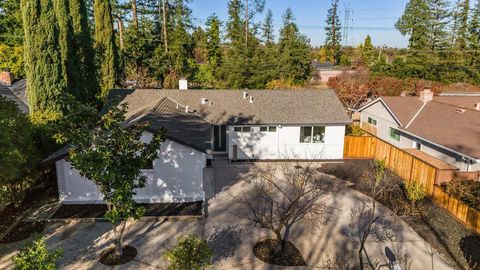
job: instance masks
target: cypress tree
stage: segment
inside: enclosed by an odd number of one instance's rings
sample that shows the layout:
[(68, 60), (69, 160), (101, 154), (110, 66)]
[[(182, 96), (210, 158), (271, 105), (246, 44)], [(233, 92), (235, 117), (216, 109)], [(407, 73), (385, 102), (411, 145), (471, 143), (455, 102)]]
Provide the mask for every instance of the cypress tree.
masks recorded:
[(96, 72), (95, 55), (88, 20), (87, 8), (84, 0), (69, 0), (69, 11), (71, 19), (73, 38), (70, 46), (72, 49), (74, 56), (74, 64), (77, 68), (77, 72), (72, 74), (72, 83), (74, 83), (74, 87), (79, 90), (80, 99), (87, 102), (93, 102), (99, 93), (99, 87)]
[(364, 63), (368, 66), (372, 64), (374, 59), (374, 47), (373, 47), (370, 35), (367, 35), (363, 44), (360, 45), (361, 58)]
[(402, 35), (409, 35), (409, 49), (416, 51), (412, 54), (416, 57), (423, 56), (427, 54), (422, 54), (417, 51), (427, 50), (429, 43), (429, 39), (431, 27), (431, 11), (428, 4), (427, 4), (426, 0), (410, 0), (407, 5), (403, 14), (401, 18), (396, 22), (395, 27), (399, 30)]
[(431, 11), (431, 21), (430, 42), (429, 46), (433, 51), (446, 49), (448, 46), (448, 40), (447, 42), (448, 35), (447, 28), (450, 18), (450, 12), (448, 8), (449, 3), (444, 0), (428, 0), (427, 2)]
[(100, 70), (100, 79), (101, 97), (106, 97), (109, 91), (110, 90), (115, 87), (118, 78), (117, 74), (118, 70), (118, 65), (117, 50), (115, 42), (115, 37), (113, 27), (112, 8), (109, 0), (94, 0), (94, 11), (95, 33), (95, 43), (98, 62)]
[(474, 8), (473, 8), (469, 26), (469, 33), (470, 37), (469, 42), (469, 48), (472, 52), (471, 53), (471, 57), (470, 64), (475, 68), (480, 69), (480, 1), (477, 2)]
[(29, 103), (32, 114), (33, 113), (49, 110), (57, 110), (59, 105), (59, 98), (65, 91), (66, 84), (64, 78), (64, 72), (62, 68), (60, 49), (58, 45), (58, 40), (59, 32), (55, 17), (54, 6), (52, 0), (22, 0), (21, 5), (23, 22), (24, 34), (25, 70), (26, 70)]
[(75, 56), (71, 47), (73, 38), (73, 34), (72, 29), (70, 18), (68, 10), (68, 5), (67, 0), (53, 0), (55, 13), (56, 22), (58, 25), (58, 44), (60, 48), (60, 52), (62, 69), (62, 74), (67, 90), (75, 96), (79, 96), (79, 90), (75, 82), (76, 81), (75, 77), (78, 76), (78, 65), (76, 65)]

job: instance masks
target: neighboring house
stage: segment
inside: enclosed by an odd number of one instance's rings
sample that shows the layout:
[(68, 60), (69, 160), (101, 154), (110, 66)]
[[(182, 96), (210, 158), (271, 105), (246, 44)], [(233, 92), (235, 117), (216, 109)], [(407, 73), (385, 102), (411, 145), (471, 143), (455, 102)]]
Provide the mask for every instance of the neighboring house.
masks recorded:
[(6, 72), (0, 72), (0, 96), (4, 97), (7, 100), (14, 102), (22, 113), (27, 114), (29, 113), (28, 99), (26, 93), (26, 80), (24, 79), (14, 82), (12, 77), (10, 73)]
[(361, 114), (361, 128), (393, 145), (403, 149), (417, 149), (435, 158), (443, 161), (457, 168), (462, 172), (471, 172), (480, 171), (480, 96), (435, 96), (428, 90), (424, 90), (419, 97), (381, 97), (372, 101), (358, 110)]
[[(344, 108), (332, 90), (252, 90), (246, 91), (224, 90), (115, 90), (111, 92), (110, 99), (118, 98), (130, 106), (126, 116), (128, 124), (148, 122), (152, 131), (162, 127), (167, 128), (167, 141), (162, 144), (159, 155), (150, 168), (144, 171), (148, 178), (147, 186), (139, 191), (136, 197), (137, 201), (152, 202), (201, 201), (209, 191), (213, 177), (213, 171), (210, 167), (217, 157), (233, 160), (276, 160), (305, 159), (332, 160), (343, 159), (345, 125), (351, 122)], [(56, 161), (60, 198), (65, 203), (101, 203), (101, 195), (93, 183), (81, 177), (64, 158), (67, 152), (65, 148), (50, 156), (47, 161)], [(144, 134), (144, 138), (148, 139), (151, 134)]]

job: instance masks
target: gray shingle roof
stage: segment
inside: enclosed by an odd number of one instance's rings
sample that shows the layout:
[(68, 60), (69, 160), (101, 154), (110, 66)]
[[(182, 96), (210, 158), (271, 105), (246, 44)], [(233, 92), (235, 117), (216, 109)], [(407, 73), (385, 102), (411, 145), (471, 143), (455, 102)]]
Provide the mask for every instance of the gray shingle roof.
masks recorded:
[[(14, 102), (22, 113), (27, 114), (29, 113), (29, 109), (28, 104), (25, 100), (18, 96), (16, 92), (13, 91), (13, 89), (17, 89), (18, 90), (22, 89), (20, 85), (21, 84), (17, 85), (17, 88), (12, 88), (16, 85), (15, 84), (9, 87), (0, 83), (0, 96), (7, 98), (5, 99)], [(23, 93), (25, 93), (25, 91), (23, 88)], [(18, 93), (21, 94), (21, 92)]]
[[(129, 107), (128, 117), (144, 114), (162, 99), (168, 97), (183, 106), (187, 106), (199, 116), (214, 124), (240, 124), (244, 125), (259, 124), (347, 124), (351, 122), (343, 106), (338, 99), (333, 90), (247, 90), (248, 95), (247, 99), (243, 99), (243, 91), (235, 90), (167, 90), (139, 89), (137, 90), (112, 90), (110, 98), (115, 96), (128, 103)], [(207, 104), (200, 103), (202, 98), (207, 98)], [(254, 98), (253, 103), (249, 102), (250, 97)]]

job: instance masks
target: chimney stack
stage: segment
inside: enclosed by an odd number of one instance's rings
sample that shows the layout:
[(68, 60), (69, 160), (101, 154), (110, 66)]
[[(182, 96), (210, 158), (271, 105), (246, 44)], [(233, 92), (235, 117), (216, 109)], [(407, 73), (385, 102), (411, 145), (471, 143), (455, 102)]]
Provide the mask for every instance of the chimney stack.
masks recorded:
[(475, 110), (478, 111), (480, 111), (480, 102), (476, 102), (475, 106)]
[(425, 102), (429, 102), (433, 100), (433, 91), (432, 93), (430, 89), (426, 89), (420, 92), (420, 96), (419, 98), (422, 102), (427, 103)]
[(1, 72), (0, 73), (0, 83), (1, 83), (8, 86), (12, 85), (14, 78), (13, 74), (7, 71), (3, 71)]
[(245, 90), (243, 93), (243, 99), (247, 99), (248, 94), (247, 93)]
[(179, 90), (188, 90), (188, 83), (187, 79), (183, 78), (179, 80)]

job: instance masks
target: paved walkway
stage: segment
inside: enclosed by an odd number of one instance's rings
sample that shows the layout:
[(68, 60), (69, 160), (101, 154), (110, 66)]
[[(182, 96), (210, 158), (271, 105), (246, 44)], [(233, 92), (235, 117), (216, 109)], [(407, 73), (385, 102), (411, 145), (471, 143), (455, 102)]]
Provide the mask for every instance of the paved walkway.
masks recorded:
[[(59, 263), (60, 269), (165, 269), (165, 262), (160, 255), (176, 242), (176, 237), (188, 233), (194, 233), (203, 235), (214, 251), (214, 269), (307, 269), (302, 267), (292, 268), (271, 266), (256, 259), (250, 248), (259, 240), (273, 237), (267, 230), (252, 226), (244, 218), (248, 213), (243, 206), (235, 203), (232, 197), (248, 191), (251, 187), (248, 181), (255, 177), (251, 164), (239, 163), (234, 164), (216, 163), (217, 178), (215, 182), (216, 197), (209, 200), (208, 208), (209, 216), (205, 221), (172, 221), (167, 220), (134, 222), (129, 224), (125, 240), (126, 244), (135, 246), (139, 250), (139, 254), (135, 260), (125, 265), (117, 267), (105, 267), (98, 262), (98, 258), (102, 251), (111, 244), (111, 224), (102, 222), (54, 223), (45, 230), (47, 242), (51, 248), (59, 246), (63, 248), (65, 254)], [(338, 193), (332, 194), (323, 199), (336, 210), (332, 220), (318, 230), (302, 225), (295, 226), (290, 239), (301, 252), (311, 269), (321, 269), (327, 259), (344, 255), (345, 250), (352, 248), (349, 223), (351, 209), (364, 206), (368, 198), (352, 189), (346, 189)], [(430, 246), (402, 221), (390, 216), (390, 211), (380, 205), (378, 212), (389, 222), (396, 224), (398, 239), (388, 242), (378, 242), (373, 236), (367, 240), (367, 249), (369, 257), (384, 269), (388, 269), (388, 260), (385, 254), (387, 248), (393, 252), (407, 258), (411, 269), (451, 269), (437, 253), (431, 252)], [(23, 243), (16, 243), (8, 245), (0, 246), (0, 269), (8, 269), (11, 265), (11, 258), (15, 252)]]

